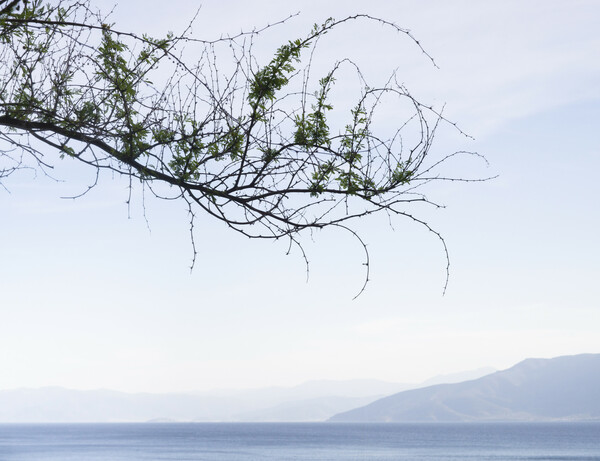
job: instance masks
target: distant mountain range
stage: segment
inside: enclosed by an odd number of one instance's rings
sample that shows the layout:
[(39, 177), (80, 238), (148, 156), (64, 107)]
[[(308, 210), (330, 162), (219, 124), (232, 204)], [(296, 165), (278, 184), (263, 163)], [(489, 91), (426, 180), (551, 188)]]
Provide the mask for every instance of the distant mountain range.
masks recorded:
[(402, 392), (380, 399), (365, 406), (335, 415), (329, 420), (339, 422), (416, 422), (501, 421), (513, 421), (600, 420), (600, 354), (584, 354), (550, 359), (527, 359), (511, 368), (476, 379), (460, 383), (436, 385)]
[(528, 359), (507, 370), (495, 372), (491, 368), (433, 378), (419, 385), (389, 383), (373, 380), (333, 381), (312, 381), (290, 388), (278, 387), (244, 390), (227, 390), (186, 394), (136, 394), (104, 390), (81, 391), (54, 387), (0, 391), (0, 422), (99, 422), (182, 421), (330, 421), (351, 422), (513, 421), (600, 420), (600, 354), (584, 354), (550, 359)]
[(73, 390), (56, 387), (33, 389), (0, 390), (0, 422), (129, 422), (152, 421), (254, 421), (258, 422), (301, 421), (323, 421), (338, 413), (368, 404), (382, 397), (404, 390), (428, 385), (439, 380), (443, 382), (456, 382), (490, 373), (493, 369), (486, 368), (452, 375), (438, 376), (419, 385), (390, 383), (372, 380), (332, 381), (312, 381), (293, 387), (278, 387), (243, 390), (226, 390), (188, 394), (170, 394), (128, 393), (105, 390)]

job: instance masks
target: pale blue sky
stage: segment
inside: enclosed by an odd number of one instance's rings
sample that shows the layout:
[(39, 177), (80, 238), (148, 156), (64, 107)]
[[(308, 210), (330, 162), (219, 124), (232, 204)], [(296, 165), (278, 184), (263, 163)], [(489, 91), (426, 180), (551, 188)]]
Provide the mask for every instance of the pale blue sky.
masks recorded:
[[(472, 141), (453, 136), (440, 137), (439, 152), (465, 148), (485, 154), (491, 165), (460, 164), (467, 175), (500, 175), (496, 180), (481, 184), (444, 184), (430, 189), (430, 198), (448, 205), (445, 210), (416, 210), (446, 237), (451, 256), (451, 277), (446, 296), (442, 296), (445, 262), (438, 240), (411, 222), (397, 220), (393, 231), (381, 216), (357, 224), (371, 252), (372, 280), (364, 294), (352, 301), (362, 282), (363, 255), (358, 244), (346, 235), (326, 230), (305, 241), (312, 267), (307, 284), (303, 262), (297, 251), (286, 257), (287, 244), (251, 241), (230, 232), (207, 216), (198, 217), (196, 236), (199, 252), (196, 270), (189, 274), (191, 251), (184, 204), (147, 199), (147, 227), (139, 194), (135, 194), (128, 220), (126, 180), (106, 177), (91, 193), (76, 201), (59, 198), (81, 192), (93, 173), (64, 161), (56, 175), (67, 180), (59, 184), (25, 171), (4, 182), (10, 193), (0, 189), (0, 245), (1, 256), (0, 389), (54, 385), (85, 389), (102, 387), (130, 391), (184, 391), (223, 387), (247, 387), (296, 384), (309, 379), (371, 378), (410, 383), (438, 374), (486, 366), (507, 367), (526, 357), (545, 357), (584, 352), (600, 352), (600, 246), (597, 241), (600, 225), (598, 172), (600, 168), (600, 3), (593, 1), (369, 1), (244, 2), (204, 1), (195, 31), (203, 39), (274, 21), (301, 10), (301, 16), (266, 34), (262, 54), (283, 42), (304, 35), (312, 23), (361, 11), (380, 16), (412, 30), (441, 67), (435, 70), (404, 38), (373, 26), (346, 26), (328, 37), (331, 57), (351, 56), (366, 66), (370, 79), (385, 78), (394, 67), (417, 98), (439, 105), (446, 103), (446, 114), (476, 138)], [(192, 1), (171, 0), (172, 10), (163, 11), (164, 1), (124, 2), (116, 8), (114, 20), (123, 28), (154, 32), (179, 29), (196, 9)]]

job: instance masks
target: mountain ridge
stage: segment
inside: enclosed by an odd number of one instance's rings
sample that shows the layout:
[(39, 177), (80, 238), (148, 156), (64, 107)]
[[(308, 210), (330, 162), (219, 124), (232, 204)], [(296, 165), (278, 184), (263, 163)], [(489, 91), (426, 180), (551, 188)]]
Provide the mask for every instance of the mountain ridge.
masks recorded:
[(361, 422), (427, 422), (442, 421), (447, 422), (474, 421), (517, 421), (600, 420), (600, 354), (581, 354), (547, 359), (526, 359), (512, 367), (480, 378), (460, 383), (436, 385), (402, 392), (380, 399), (365, 406), (335, 415), (328, 421)]
[[(0, 422), (130, 422), (153, 421), (244, 422), (323, 421), (338, 413), (368, 404), (380, 398), (406, 389), (418, 387), (418, 384), (403, 384), (365, 379), (343, 381), (325, 380), (309, 381), (296, 386), (233, 390), (219, 390), (191, 393), (170, 393), (166, 394), (142, 393), (129, 393), (105, 389), (87, 390), (74, 390), (53, 386), (0, 390)], [(431, 378), (451, 381), (473, 373), (484, 374), (487, 368)]]

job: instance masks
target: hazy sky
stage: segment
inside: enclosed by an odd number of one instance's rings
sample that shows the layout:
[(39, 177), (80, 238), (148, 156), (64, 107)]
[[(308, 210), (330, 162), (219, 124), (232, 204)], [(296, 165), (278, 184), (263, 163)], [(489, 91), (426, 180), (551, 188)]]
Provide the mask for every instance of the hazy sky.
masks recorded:
[[(311, 264), (308, 284), (302, 259), (296, 250), (286, 257), (287, 244), (251, 241), (230, 232), (207, 216), (198, 216), (196, 238), (199, 252), (196, 270), (189, 272), (191, 253), (185, 205), (147, 199), (145, 221), (139, 193), (127, 211), (127, 181), (108, 177), (88, 195), (75, 201), (59, 197), (81, 193), (93, 173), (62, 161), (57, 176), (68, 180), (57, 183), (25, 171), (3, 182), (9, 192), (0, 188), (0, 389), (54, 385), (83, 389), (98, 388), (154, 392), (296, 384), (309, 379), (371, 378), (412, 383), (437, 374), (488, 366), (505, 368), (525, 358), (600, 351), (600, 205), (600, 136), (600, 1), (578, 1), (336, 1), (205, 0), (193, 31), (206, 39), (274, 22), (300, 10), (300, 16), (266, 34), (262, 53), (287, 40), (303, 36), (314, 22), (364, 11), (409, 28), (438, 63), (437, 70), (403, 37), (374, 25), (347, 25), (328, 36), (331, 59), (351, 56), (365, 67), (371, 80), (385, 79), (394, 68), (416, 97), (440, 107), (446, 102), (446, 114), (476, 139), (443, 136), (436, 148), (439, 152), (467, 149), (485, 154), (491, 166), (474, 163), (456, 165), (467, 175), (500, 175), (491, 182), (475, 184), (445, 184), (431, 188), (429, 197), (448, 206), (441, 210), (414, 209), (445, 236), (451, 255), (451, 279), (444, 297), (445, 261), (440, 241), (411, 222), (374, 217), (357, 225), (371, 253), (371, 284), (357, 300), (351, 301), (363, 282), (363, 252), (348, 235), (326, 230), (304, 240)], [(181, 29), (201, 2), (171, 0), (167, 12), (162, 1), (126, 1), (116, 7), (113, 19), (121, 28), (154, 33)], [(104, 8), (114, 2), (91, 0)]]

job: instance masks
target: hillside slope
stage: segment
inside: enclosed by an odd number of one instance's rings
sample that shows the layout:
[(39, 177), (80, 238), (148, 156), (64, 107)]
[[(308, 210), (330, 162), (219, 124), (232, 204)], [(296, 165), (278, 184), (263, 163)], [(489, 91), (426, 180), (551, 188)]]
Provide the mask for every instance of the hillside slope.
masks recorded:
[(333, 416), (329, 421), (377, 422), (496, 421), (600, 420), (600, 354), (583, 354), (549, 359), (527, 359), (511, 368), (475, 380), (454, 384), (443, 384), (398, 393), (378, 400), (368, 405)]

